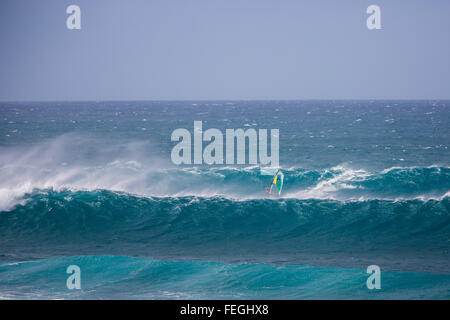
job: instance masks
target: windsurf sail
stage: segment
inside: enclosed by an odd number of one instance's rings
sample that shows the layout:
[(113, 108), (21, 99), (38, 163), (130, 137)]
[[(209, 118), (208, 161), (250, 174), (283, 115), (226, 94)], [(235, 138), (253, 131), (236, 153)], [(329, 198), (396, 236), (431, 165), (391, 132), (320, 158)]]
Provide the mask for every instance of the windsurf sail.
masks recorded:
[(270, 186), (269, 194), (272, 194), (272, 190), (273, 190), (279, 194), (280, 196), (282, 191), (284, 179), (284, 174), (280, 171), (282, 170), (278, 170), (276, 174), (274, 176), (272, 182)]

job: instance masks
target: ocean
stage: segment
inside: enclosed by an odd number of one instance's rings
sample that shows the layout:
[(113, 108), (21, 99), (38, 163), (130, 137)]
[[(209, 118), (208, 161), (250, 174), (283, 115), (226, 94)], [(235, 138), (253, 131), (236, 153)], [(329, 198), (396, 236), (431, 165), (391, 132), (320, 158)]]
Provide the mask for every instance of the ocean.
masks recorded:
[[(450, 101), (367, 100), (366, 101), (208, 101), (0, 102), (0, 299), (450, 299)], [(170, 155), (177, 142), (171, 141), (172, 132), (181, 127), (193, 133), (195, 121), (202, 121), (203, 129), (279, 129), (279, 164), (285, 178), (281, 197), (267, 197), (265, 190), (272, 180), (258, 165), (174, 165)], [(81, 269), (81, 289), (69, 290), (66, 284), (70, 264)], [(367, 267), (377, 265), (380, 269), (381, 288), (369, 290)]]

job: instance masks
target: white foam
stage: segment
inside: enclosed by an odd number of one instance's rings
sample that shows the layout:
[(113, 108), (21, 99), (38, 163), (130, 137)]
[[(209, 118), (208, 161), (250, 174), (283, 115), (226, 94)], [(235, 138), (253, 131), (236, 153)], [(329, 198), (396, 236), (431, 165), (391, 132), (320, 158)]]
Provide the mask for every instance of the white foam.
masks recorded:
[[(249, 194), (236, 188), (237, 184), (222, 183), (226, 177), (223, 170), (259, 173), (258, 166), (236, 167), (225, 166), (211, 167), (206, 170), (195, 167), (168, 167), (167, 162), (157, 158), (148, 158), (142, 150), (148, 150), (152, 147), (148, 142), (118, 143), (113, 146), (95, 141), (90, 137), (71, 134), (40, 143), (32, 147), (0, 148), (0, 211), (11, 210), (15, 205), (26, 203), (27, 195), (40, 190), (51, 190), (59, 192), (64, 190), (79, 191), (91, 191), (101, 189), (122, 192), (147, 197), (182, 197), (186, 196), (203, 197), (225, 197), (235, 200), (266, 199), (263, 186)], [(323, 171), (317, 184), (304, 190), (290, 190), (286, 188), (282, 198), (311, 199), (354, 200), (348, 197), (344, 199), (339, 197), (339, 191), (361, 188), (353, 183), (365, 179), (372, 174), (362, 169), (352, 169), (345, 163)], [(88, 152), (93, 145), (97, 148), (94, 155)], [(385, 173), (402, 167), (394, 167), (381, 171)], [(295, 172), (291, 175), (303, 175), (310, 171)], [(448, 191), (444, 196), (435, 196), (439, 198), (449, 197)], [(297, 170), (297, 167), (285, 170)], [(426, 195), (425, 199), (432, 199)]]

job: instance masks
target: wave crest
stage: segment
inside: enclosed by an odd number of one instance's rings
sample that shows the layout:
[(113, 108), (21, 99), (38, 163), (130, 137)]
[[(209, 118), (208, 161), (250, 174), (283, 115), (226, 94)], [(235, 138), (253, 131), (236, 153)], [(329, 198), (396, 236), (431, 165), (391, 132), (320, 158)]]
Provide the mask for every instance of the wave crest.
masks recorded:
[[(30, 148), (4, 148), (0, 150), (0, 211), (10, 210), (16, 205), (23, 202), (25, 195), (32, 193), (36, 190), (73, 191), (111, 190), (146, 196), (168, 197), (195, 196), (209, 197), (220, 196), (236, 199), (260, 199), (265, 197), (264, 191), (270, 182), (272, 176), (262, 175), (259, 167), (168, 167), (166, 162), (152, 156), (150, 157), (144, 152), (152, 147), (149, 141), (123, 141), (112, 146), (105, 141), (69, 134), (37, 145)], [(359, 168), (352, 168), (347, 165), (342, 165), (325, 169), (284, 168), (285, 182), (283, 197), (301, 199), (363, 200), (370, 199), (442, 199), (450, 193), (450, 169), (444, 166), (392, 168), (377, 172), (372, 172)]]
[(344, 202), (328, 200), (268, 199), (233, 200), (221, 197), (206, 198), (196, 197), (139, 197), (126, 194), (100, 190), (93, 192), (40, 192), (33, 194), (26, 205), (18, 205), (14, 210), (0, 213), (0, 240), (4, 255), (11, 254), (27, 257), (33, 254), (44, 256), (84, 254), (111, 254), (140, 255), (164, 258), (182, 257), (212, 259), (219, 257), (239, 261), (240, 257), (251, 260), (269, 262), (281, 261), (312, 264), (331, 263), (337, 264), (356, 263), (355, 255), (362, 259), (396, 259), (400, 256), (409, 256), (408, 261), (425, 258), (428, 267), (448, 271), (448, 240), (450, 236), (450, 199), (423, 201), (418, 200), (398, 201), (375, 200)]

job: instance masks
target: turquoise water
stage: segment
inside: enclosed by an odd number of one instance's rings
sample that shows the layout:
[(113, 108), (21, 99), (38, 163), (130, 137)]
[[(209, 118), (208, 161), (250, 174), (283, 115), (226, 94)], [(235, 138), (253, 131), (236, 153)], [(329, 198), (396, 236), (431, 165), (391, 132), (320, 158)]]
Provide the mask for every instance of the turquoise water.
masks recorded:
[[(241, 298), (250, 299), (423, 299), (448, 299), (450, 295), (450, 236), (449, 101), (236, 101), (212, 102), (138, 102), (0, 103), (0, 297), (8, 299), (86, 299), (108, 298), (177, 299)], [(174, 166), (169, 157), (175, 143), (170, 141), (171, 132), (180, 127), (193, 132), (193, 120), (202, 120), (204, 129), (280, 128), (280, 164), (286, 178), (282, 198), (266, 198), (264, 191), (271, 177), (263, 175), (257, 166)], [(78, 264), (82, 273), (82, 290), (68, 290), (66, 267)], [(381, 290), (366, 289), (367, 267), (374, 264), (381, 268)]]
[[(367, 274), (362, 270), (352, 268), (344, 269), (293, 265), (287, 266), (279, 266), (268, 264), (228, 264), (217, 262), (179, 261), (162, 261), (149, 258), (135, 258), (119, 256), (79, 256), (75, 257), (57, 258), (11, 264), (0, 264), (0, 269), (2, 298), (29, 299), (97, 299), (101, 298), (118, 299), (124, 298), (133, 299), (314, 299), (351, 299), (356, 297), (360, 299), (450, 299), (450, 274), (434, 274), (382, 271), (381, 290), (368, 290), (366, 286)], [(81, 269), (81, 290), (67, 290), (66, 285), (66, 268), (70, 265), (78, 265)]]

